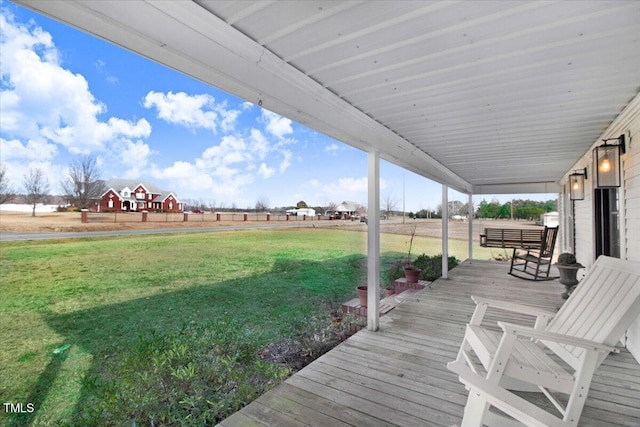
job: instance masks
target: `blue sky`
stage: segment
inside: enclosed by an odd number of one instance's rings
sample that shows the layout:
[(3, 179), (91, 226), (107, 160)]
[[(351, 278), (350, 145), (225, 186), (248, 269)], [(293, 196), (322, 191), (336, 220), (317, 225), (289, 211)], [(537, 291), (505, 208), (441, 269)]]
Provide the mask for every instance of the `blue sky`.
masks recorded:
[[(52, 193), (60, 193), (60, 182), (66, 175), (71, 159), (82, 154), (92, 154), (98, 159), (102, 178), (127, 178), (153, 182), (162, 188), (175, 191), (181, 199), (196, 199), (224, 207), (251, 208), (260, 199), (267, 199), (271, 207), (294, 205), (299, 199), (318, 206), (350, 200), (367, 204), (367, 157), (365, 153), (240, 99), (118, 47), (5, 1), (1, 3), (0, 65), (2, 76), (0, 83), (0, 158), (13, 188), (20, 190), (24, 175), (30, 167), (40, 167), (49, 179)], [(404, 190), (407, 211), (436, 208), (441, 202), (441, 185), (383, 161), (381, 165), (381, 200), (392, 199), (401, 210)], [(475, 196), (474, 201), (497, 199), (504, 202), (513, 196)], [(449, 200), (467, 200), (466, 196), (450, 190)], [(552, 195), (528, 195), (522, 197), (543, 200), (556, 197)]]

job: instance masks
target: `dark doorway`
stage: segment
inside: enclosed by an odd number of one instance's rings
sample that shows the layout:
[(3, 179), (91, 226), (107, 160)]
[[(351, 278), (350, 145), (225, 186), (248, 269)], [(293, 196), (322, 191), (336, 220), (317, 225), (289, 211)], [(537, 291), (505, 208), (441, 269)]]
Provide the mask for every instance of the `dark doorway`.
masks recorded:
[(608, 189), (594, 189), (595, 216), (595, 244), (596, 258), (601, 255), (605, 255), (620, 258), (620, 237), (619, 214), (619, 201), (617, 188), (612, 188)]

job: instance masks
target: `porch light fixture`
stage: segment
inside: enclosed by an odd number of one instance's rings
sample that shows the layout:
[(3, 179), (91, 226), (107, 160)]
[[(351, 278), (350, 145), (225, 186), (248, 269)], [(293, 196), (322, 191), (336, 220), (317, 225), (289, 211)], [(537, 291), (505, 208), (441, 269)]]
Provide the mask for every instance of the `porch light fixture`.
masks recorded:
[[(594, 149), (594, 156), (596, 163), (596, 188), (613, 188), (621, 186), (621, 168), (620, 155), (625, 153), (625, 138), (624, 134), (616, 138), (604, 139), (604, 144)], [(608, 141), (617, 141), (617, 144), (608, 144)]]
[(585, 196), (585, 180), (588, 179), (587, 174), (587, 168), (585, 167), (583, 171), (577, 172), (576, 170), (573, 174), (569, 175), (570, 193), (570, 200), (584, 200)]

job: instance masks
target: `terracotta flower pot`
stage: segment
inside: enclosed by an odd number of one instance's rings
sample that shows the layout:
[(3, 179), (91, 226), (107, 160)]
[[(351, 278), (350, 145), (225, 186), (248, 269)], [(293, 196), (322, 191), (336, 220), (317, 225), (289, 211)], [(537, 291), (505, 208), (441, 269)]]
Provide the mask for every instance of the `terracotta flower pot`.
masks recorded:
[(421, 269), (413, 268), (404, 268), (404, 272), (406, 280), (406, 283), (409, 284), (417, 283), (420, 275)]
[(395, 290), (393, 289), (386, 289), (386, 295), (387, 297), (391, 296), (395, 294)]
[(367, 286), (358, 286), (357, 289), (357, 293), (360, 300), (360, 305), (363, 307), (367, 307), (367, 295), (368, 289), (367, 291)]

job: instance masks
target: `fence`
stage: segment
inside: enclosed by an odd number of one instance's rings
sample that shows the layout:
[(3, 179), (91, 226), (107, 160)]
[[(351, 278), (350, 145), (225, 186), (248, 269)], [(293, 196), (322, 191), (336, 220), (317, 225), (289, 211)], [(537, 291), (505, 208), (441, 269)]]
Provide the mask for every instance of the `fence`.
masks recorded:
[(146, 222), (150, 223), (191, 222), (211, 223), (222, 222), (255, 222), (278, 221), (309, 221), (328, 220), (326, 216), (318, 215), (311, 217), (304, 215), (297, 216), (283, 213), (214, 212), (194, 213), (190, 212), (178, 213), (132, 212), (91, 212), (84, 210), (81, 213), (81, 219), (83, 223), (125, 223)]

